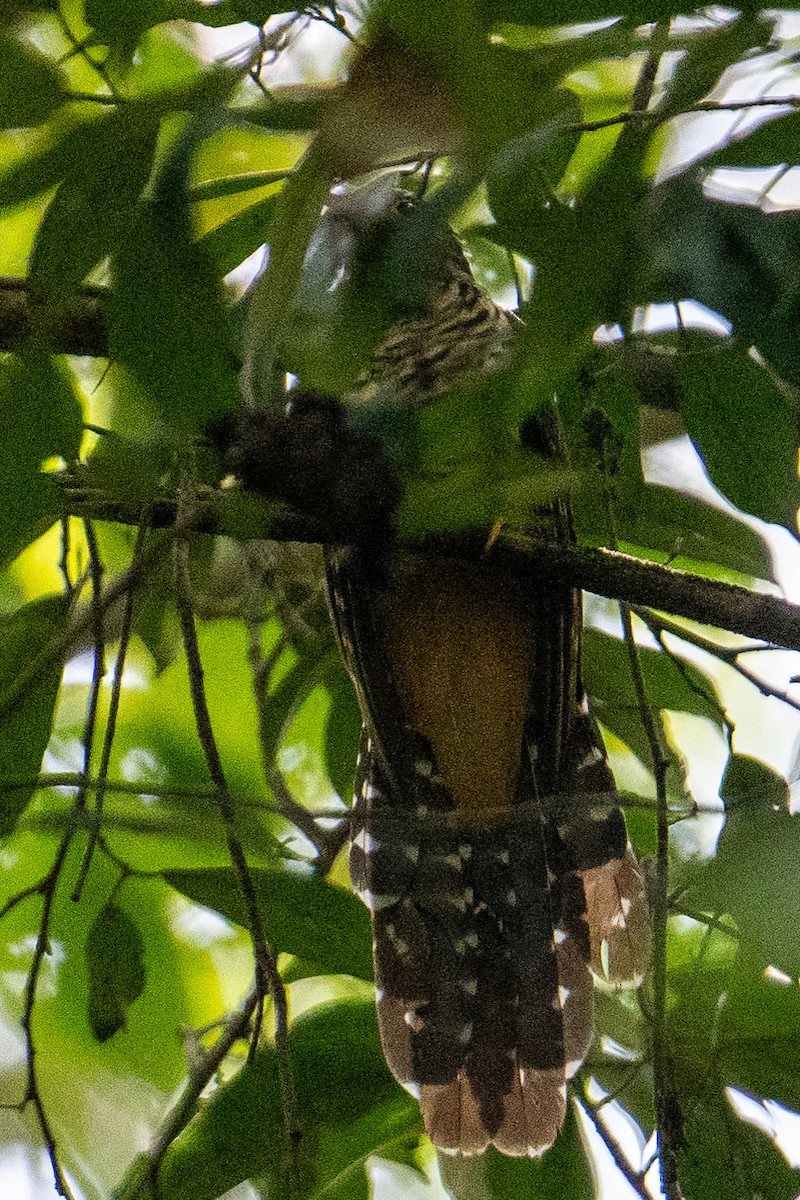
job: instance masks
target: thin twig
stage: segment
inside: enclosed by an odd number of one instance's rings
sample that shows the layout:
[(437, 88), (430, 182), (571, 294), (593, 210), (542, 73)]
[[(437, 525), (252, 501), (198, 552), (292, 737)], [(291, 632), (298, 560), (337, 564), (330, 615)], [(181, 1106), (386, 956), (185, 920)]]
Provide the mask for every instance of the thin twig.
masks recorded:
[(180, 1095), (153, 1138), (144, 1158), (135, 1162), (115, 1194), (118, 1200), (137, 1200), (145, 1197), (149, 1200), (157, 1193), (157, 1176), (162, 1161), (170, 1146), (187, 1125), (195, 1113), (200, 1096), (220, 1067), (236, 1042), (248, 1036), (253, 1016), (259, 1002), (259, 991), (254, 987), (236, 1012), (220, 1023), (222, 1032), (212, 1046), (205, 1052), (191, 1057), (188, 1075)]
[(671, 1072), (665, 1032), (666, 1008), (669, 819), (667, 798), (666, 777), (669, 761), (664, 752), (647, 699), (643, 675), (633, 631), (630, 606), (619, 604), (633, 685), (637, 700), (639, 714), (650, 750), (656, 788), (657, 808), (656, 818), (657, 844), (655, 876), (650, 898), (653, 930), (653, 1067), (662, 1187), (669, 1200), (681, 1197), (675, 1161), (676, 1151), (672, 1136), (677, 1102), (670, 1083)]
[(35, 1112), (53, 1174), (56, 1191), (67, 1200), (74, 1200), (60, 1165), (55, 1137), (40, 1093), (36, 1068), (36, 1057), (37, 1053), (32, 1026), (38, 983), (45, 955), (50, 951), (50, 926), (55, 895), (65, 860), (72, 841), (73, 833), (68, 830), (63, 837), (51, 868), (35, 889), (44, 899), (32, 960), (25, 983), (23, 1013), (20, 1021), (25, 1043), (26, 1075), (26, 1086), (20, 1108), (31, 1105)]
[[(748, 111), (762, 107), (787, 107), (797, 110), (800, 106), (800, 96), (790, 97), (763, 97), (751, 100), (731, 101), (699, 101), (680, 114), (670, 114), (670, 120), (676, 115), (686, 116), (698, 113), (712, 113)], [(664, 120), (663, 115), (657, 111), (645, 112), (625, 110), (613, 116), (595, 121), (575, 123), (565, 128), (572, 132), (594, 132), (617, 125), (635, 122), (651, 122)]]
[(633, 611), (658, 639), (659, 634), (668, 634), (677, 637), (686, 643), (704, 651), (731, 667), (758, 690), (763, 696), (776, 698), (788, 706), (800, 711), (800, 701), (790, 696), (786, 691), (766, 682), (738, 660), (741, 655), (775, 648), (766, 645), (752, 646), (726, 647), (667, 618), (646, 609), (635, 607)]
[[(89, 836), (82, 864), (72, 894), (72, 901), (79, 902), (102, 825), (104, 796), (122, 689), (122, 682), (132, 624), (134, 595), (132, 590), (126, 593), (117, 657), (115, 664), (112, 690), (100, 763), (94, 789), (95, 819), (89, 828)], [(145, 534), (145, 525), (141, 524), (139, 528), (132, 558), (133, 563), (137, 562), (142, 550)], [(86, 761), (84, 765), (84, 778), (88, 780), (90, 763)], [(85, 797), (86, 789), (82, 788), (81, 794)]]
[(638, 1172), (632, 1167), (617, 1140), (610, 1132), (600, 1117), (597, 1106), (587, 1098), (584, 1087), (584, 1092), (579, 1101), (581, 1107), (588, 1117), (597, 1133), (613, 1158), (615, 1165), (630, 1186), (642, 1200), (653, 1200), (646, 1187), (643, 1173)]
[[(30, 776), (0, 776), (0, 788), (7, 792), (34, 790), (63, 787), (82, 789), (88, 792), (101, 788), (106, 795), (117, 793), (139, 797), (150, 796), (166, 799), (188, 799), (204, 804), (216, 804), (218, 794), (214, 787), (207, 788), (175, 785), (164, 785), (147, 781), (135, 782), (113, 779), (101, 780), (97, 777), (88, 777), (80, 772), (49, 772)], [(279, 803), (260, 796), (255, 796), (242, 792), (231, 792), (235, 805), (265, 812), (280, 813), (282, 809)], [(348, 816), (348, 810), (340, 805), (313, 810), (316, 819), (338, 819)], [(80, 827), (86, 827), (97, 820), (91, 813), (82, 823)], [(37, 827), (41, 825), (41, 819), (37, 817), (32, 826)], [(630, 800), (632, 807), (637, 804), (637, 800)], [(643, 800), (641, 805), (648, 806), (647, 802)]]
[(0, 694), (0, 718), (5, 717), (19, 702), (31, 686), (35, 685), (41, 677), (42, 671), (55, 662), (63, 662), (74, 645), (96, 621), (98, 612), (105, 614), (111, 605), (132, 590), (138, 587), (150, 570), (165, 553), (165, 546), (155, 542), (148, 550), (143, 551), (138, 561), (114, 578), (102, 591), (97, 600), (85, 608), (77, 611), (63, 633), (55, 637), (36, 655), (8, 688)]
[[(197, 733), (217, 795), (217, 804), (223, 822), (230, 858), (239, 880), (254, 951), (257, 993), (262, 997), (267, 989), (272, 997), (275, 1013), (275, 1044), (282, 1098), (283, 1113), (294, 1186), (298, 1191), (296, 1151), (299, 1135), (299, 1128), (288, 1039), (288, 1008), (285, 990), (274, 956), (268, 947), (254, 886), (237, 828), (235, 808), (228, 786), (213, 731), (205, 694), (204, 676), (190, 594), (189, 557), (189, 534), (193, 513), (194, 484), (188, 472), (184, 472), (179, 491), (174, 554), (176, 604), (182, 630)], [(259, 1001), (256, 1006), (257, 1013), (261, 1006)]]
[[(82, 774), (87, 778), (90, 773), (91, 760), (98, 713), (101, 682), (106, 673), (105, 660), (104, 613), (100, 603), (102, 592), (103, 569), (92, 521), (84, 520), (84, 533), (89, 554), (89, 577), (91, 584), (91, 595), (89, 606), (93, 643), (93, 667), (83, 737), (84, 757)], [(80, 789), (76, 803), (79, 808), (85, 807), (85, 795)]]
[[(657, 854), (651, 901), (653, 936), (652, 990), (653, 994), (653, 1069), (659, 1160), (662, 1188), (668, 1200), (680, 1200), (681, 1194), (676, 1165), (676, 1147), (673, 1132), (678, 1103), (671, 1082), (671, 1066), (666, 1039), (666, 1004), (669, 816), (666, 781), (669, 759), (664, 751), (648, 701), (641, 662), (635, 639), (630, 604), (621, 601), (619, 606), (631, 677), (640, 719), (650, 751), (656, 791)], [(634, 91), (632, 107), (639, 123), (627, 125), (621, 137), (630, 140), (643, 133), (642, 120), (650, 105), (661, 56), (666, 47), (668, 32), (666, 26), (656, 26), (651, 37), (652, 51), (647, 55)], [(611, 496), (606, 494), (607, 512), (614, 548), (618, 544)]]
[[(299, 829), (315, 848), (317, 855), (317, 866), (321, 874), (327, 873), (346, 838), (349, 827), (348, 819), (343, 820), (343, 831), (337, 828), (327, 831), (320, 826), (318, 814), (296, 801), (275, 761), (271, 740), (267, 735), (270, 679), (281, 655), (290, 642), (284, 636), (266, 657), (263, 653), (261, 642), (261, 591), (256, 582), (257, 575), (247, 555), (249, 592), (244, 601), (242, 615), (248, 637), (248, 654), (253, 680), (253, 692), (256, 708), (263, 771), (280, 812)], [(293, 709), (288, 716), (287, 721), (295, 714)], [(304, 695), (297, 698), (301, 702), (305, 700)]]
[(116, 87), (106, 69), (104, 64), (98, 62), (89, 54), (88, 49), (90, 43), (88, 38), (78, 39), (70, 27), (59, 4), (56, 9), (56, 17), (66, 39), (73, 48), (68, 57), (76, 55), (81, 57), (95, 72), (108, 89), (115, 103), (119, 98)]

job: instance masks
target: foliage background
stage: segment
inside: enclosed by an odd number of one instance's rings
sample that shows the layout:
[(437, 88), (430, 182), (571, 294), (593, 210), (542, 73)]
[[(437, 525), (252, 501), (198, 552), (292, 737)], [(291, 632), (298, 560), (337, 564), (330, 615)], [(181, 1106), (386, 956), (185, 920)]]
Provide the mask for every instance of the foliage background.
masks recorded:
[[(0, 1130), (9, 1163), (25, 1149), (35, 1196), (49, 1195), (52, 1157), (61, 1189), (89, 1197), (149, 1195), (139, 1151), (154, 1148), (161, 1197), (214, 1197), (241, 1183), (240, 1195), (366, 1196), (369, 1178), (388, 1195), (427, 1193), (438, 1167), (420, 1138), (416, 1106), (388, 1079), (375, 1038), (367, 915), (349, 892), (341, 845), (358, 733), (356, 707), (326, 624), (315, 550), (285, 541), (286, 507), (218, 487), (228, 469), (206, 431), (238, 405), (237, 365), (245, 361), (245, 391), (268, 394), (276, 363), (324, 390), (347, 391), (396, 307), (409, 304), (448, 220), (463, 237), (479, 280), (506, 304), (521, 290), (526, 324), (513, 365), (496, 380), (427, 411), (413, 431), (418, 454), (378, 407), (363, 417), (407, 475), (399, 527), (406, 534), (486, 525), (497, 515), (521, 522), (551, 483), (523, 457), (509, 431), (557, 392), (570, 450), (571, 490), (580, 540), (693, 572), (699, 598), (707, 580), (768, 590), (797, 533), (798, 292), (796, 15), (714, 9), (683, 17), (659, 0), (618, 10), (602, 3), (402, 3), (277, 15), (261, 0), (69, 0), (28, 4), (6, 0), (0, 9), (0, 275), (26, 278), (24, 336), (14, 318), (12, 281), (0, 286), (0, 493), (0, 753), (2, 852), (0, 1004), (4, 1030)], [(770, 1137), (798, 1104), (798, 835), (788, 787), (796, 778), (796, 663), (780, 649), (741, 653), (742, 638), (659, 615), (657, 573), (648, 608), (635, 615), (595, 596), (587, 601), (586, 682), (607, 738), (638, 852), (653, 856), (657, 951), (654, 978), (642, 994), (597, 994), (597, 1043), (574, 1088), (580, 1111), (541, 1165), (500, 1160), (441, 1167), (460, 1196), (593, 1196), (599, 1186), (585, 1158), (614, 1159), (636, 1194), (657, 1194), (655, 1122), (659, 1121), (669, 1195), (789, 1198), (800, 1192), (799, 1176)], [(334, 240), (300, 275), (305, 247), (333, 178), (436, 156), (423, 217), (391, 243), (376, 278), (326, 292), (344, 251)], [(272, 1040), (273, 1010), (266, 1005), (263, 1049), (245, 1061), (253, 956), (231, 849), (245, 853), (258, 913), (289, 997), (290, 1031)], [(108, 355), (65, 339), (86, 281), (111, 290)], [(687, 493), (670, 453), (685, 426), (727, 508)], [(288, 1050), (304, 1137), (293, 1175), (284, 1139)], [(242, 266), (269, 241), (270, 270), (247, 300), (239, 302)], [(213, 740), (198, 737), (197, 661), (186, 668), (195, 626)], [(222, 68), (207, 67), (207, 30), (226, 30), (236, 51)], [(730, 615), (716, 591), (720, 627)]]

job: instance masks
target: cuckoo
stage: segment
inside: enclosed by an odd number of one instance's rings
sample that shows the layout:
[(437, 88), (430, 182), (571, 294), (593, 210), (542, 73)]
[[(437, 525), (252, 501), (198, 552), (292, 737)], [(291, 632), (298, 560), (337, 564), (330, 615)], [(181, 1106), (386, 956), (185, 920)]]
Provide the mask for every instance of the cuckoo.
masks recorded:
[[(649, 919), (643, 878), (628, 841), (602, 739), (588, 709), (580, 680), (581, 597), (573, 588), (540, 579), (535, 563), (511, 562), (490, 539), (479, 556), (416, 550), (393, 541), (388, 524), (378, 535), (351, 545), (326, 546), (328, 596), (342, 654), (357, 694), (364, 723), (356, 776), (350, 863), (353, 885), (372, 913), (379, 1029), (387, 1063), (399, 1082), (419, 1099), (426, 1132), (440, 1149), (474, 1155), (493, 1143), (504, 1154), (538, 1156), (552, 1145), (565, 1118), (568, 1081), (584, 1060), (592, 1038), (592, 975), (613, 984), (641, 983), (649, 952)], [(367, 391), (398, 407), (424, 405), (501, 367), (508, 357), (518, 319), (501, 309), (478, 288), (461, 245), (451, 237), (421, 309), (392, 326), (376, 352)], [(539, 453), (557, 454), (553, 425), (546, 413), (528, 427)], [(573, 537), (568, 509), (563, 501), (545, 513), (553, 538)]]

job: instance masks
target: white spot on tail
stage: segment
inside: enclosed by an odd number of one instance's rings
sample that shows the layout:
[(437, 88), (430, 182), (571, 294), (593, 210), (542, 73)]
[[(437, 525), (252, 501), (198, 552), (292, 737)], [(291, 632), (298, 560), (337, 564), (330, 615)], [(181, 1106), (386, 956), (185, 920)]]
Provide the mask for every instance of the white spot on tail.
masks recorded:
[(374, 852), (378, 847), (377, 841), (367, 828), (360, 829), (353, 841), (353, 845), (361, 849), (367, 854)]
[(368, 889), (358, 890), (359, 897), (369, 910), (374, 913), (397, 903), (400, 898), (400, 894), (377, 894)]

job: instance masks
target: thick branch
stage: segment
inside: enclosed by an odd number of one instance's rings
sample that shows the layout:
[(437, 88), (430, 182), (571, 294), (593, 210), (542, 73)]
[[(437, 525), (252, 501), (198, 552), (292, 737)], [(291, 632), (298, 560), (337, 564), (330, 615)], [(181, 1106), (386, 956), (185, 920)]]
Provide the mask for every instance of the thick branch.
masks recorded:
[[(543, 575), (605, 597), (661, 611), (789, 649), (800, 650), (800, 606), (779, 597), (703, 577), (604, 548), (558, 544), (517, 531), (504, 529), (494, 545), (493, 552), (516, 559), (535, 559)], [(331, 507), (330, 517), (336, 524), (326, 527), (322, 521), (242, 492), (223, 490), (198, 503), (193, 528), (199, 532), (223, 534), (241, 541), (262, 537), (277, 541), (322, 542), (347, 542), (347, 532)], [(65, 492), (65, 509), (70, 515), (85, 515), (138, 526), (142, 507), (116, 498), (88, 497), (68, 486)], [(483, 534), (466, 539), (460, 536), (431, 538), (431, 549), (453, 555), (482, 553), (487, 542)], [(175, 504), (165, 497), (150, 510), (150, 527), (169, 527), (175, 523)], [(364, 534), (356, 520), (353, 531), (355, 539)]]
[(509, 533), (503, 538), (514, 554), (534, 555), (543, 572), (587, 591), (634, 605), (642, 605), (793, 650), (800, 650), (800, 607), (774, 595), (751, 591), (742, 587), (696, 576), (684, 571), (641, 560), (620, 552), (599, 548), (554, 545), (517, 533)]

